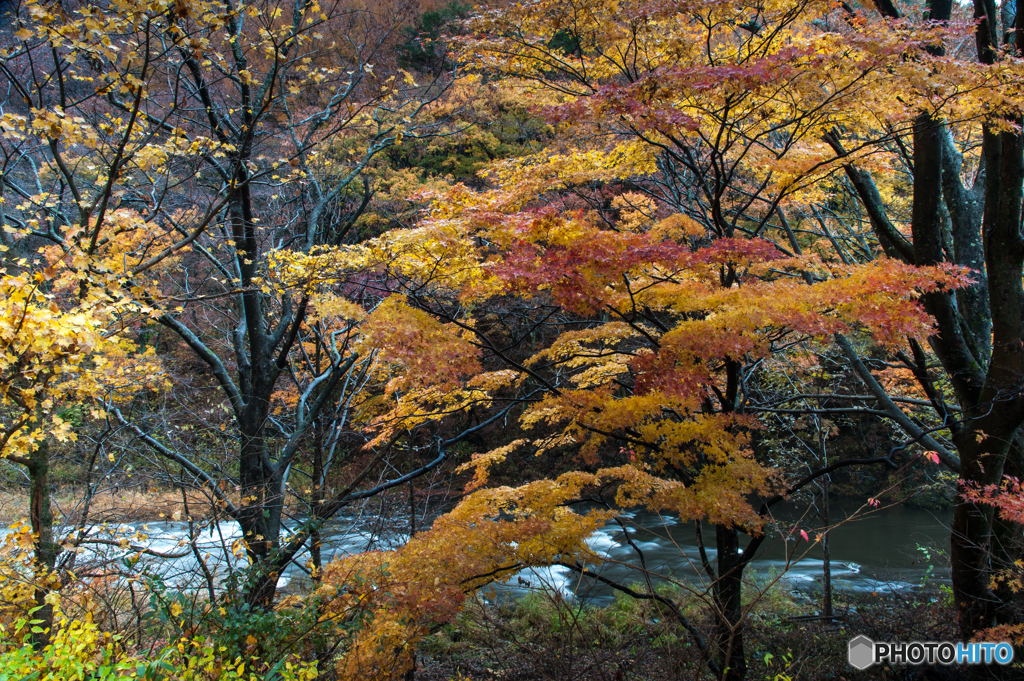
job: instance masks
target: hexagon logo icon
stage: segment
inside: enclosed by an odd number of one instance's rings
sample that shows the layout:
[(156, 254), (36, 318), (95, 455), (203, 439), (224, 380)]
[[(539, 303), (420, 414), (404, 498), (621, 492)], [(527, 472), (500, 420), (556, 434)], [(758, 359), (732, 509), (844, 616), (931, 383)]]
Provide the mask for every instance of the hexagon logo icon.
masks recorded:
[(863, 635), (858, 635), (849, 642), (848, 655), (848, 660), (850, 665), (859, 670), (863, 670), (871, 666), (875, 660), (873, 655), (874, 645), (872, 640)]

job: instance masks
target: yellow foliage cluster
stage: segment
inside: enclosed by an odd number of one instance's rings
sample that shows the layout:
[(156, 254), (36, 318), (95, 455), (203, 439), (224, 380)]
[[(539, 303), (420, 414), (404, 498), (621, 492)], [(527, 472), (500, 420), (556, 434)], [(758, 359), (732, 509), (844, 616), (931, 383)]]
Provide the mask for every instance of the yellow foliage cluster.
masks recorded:
[[(81, 620), (69, 618), (58, 611), (51, 643), (38, 652), (22, 640), (31, 624), (27, 622), (0, 633), (0, 645), (7, 644), (10, 649), (0, 653), (0, 665), (11, 678), (31, 678), (43, 681), (131, 681), (135, 680), (172, 681), (258, 681), (266, 677), (255, 668), (259, 660), (238, 658), (225, 660), (219, 655), (226, 650), (200, 637), (182, 639), (175, 644), (149, 654), (136, 656), (126, 653), (118, 637), (102, 631), (87, 617)], [(277, 678), (287, 681), (312, 681), (318, 677), (315, 664), (290, 659), (279, 667)]]
[[(35, 539), (28, 525), (15, 524), (0, 542), (0, 677), (21, 679), (30, 678), (45, 681), (127, 681), (144, 679), (148, 681), (254, 681), (265, 678), (258, 659), (225, 658), (225, 648), (200, 636), (172, 641), (161, 649), (133, 654), (119, 635), (104, 631), (94, 622), (91, 609), (78, 607), (79, 583), (73, 580), (65, 588), (58, 576), (40, 574), (31, 561)], [(38, 585), (47, 591), (46, 602), (54, 607), (54, 621), (48, 645), (37, 649), (28, 642), (33, 631), (43, 623), (35, 618), (36, 608), (35, 592)], [(317, 677), (316, 665), (296, 659), (286, 659), (279, 667), (280, 679), (287, 681), (311, 681)], [(65, 607), (83, 611), (77, 618), (65, 613)]]
[(0, 424), (0, 456), (17, 460), (26, 457), (42, 439), (51, 437), (58, 441), (74, 440), (76, 436), (70, 424), (57, 415), (65, 400), (113, 399), (123, 390), (136, 390), (160, 379), (159, 364), (151, 350), (138, 354), (133, 343), (103, 328), (112, 310), (86, 306), (63, 311), (51, 296), (40, 291), (45, 278), (41, 273), (37, 275), (3, 275), (0, 279), (0, 403), (6, 407), (4, 420)]
[[(581, 4), (537, 0), (480, 13), (471, 23), (473, 36), (460, 41), (463, 60), (482, 72), (505, 74), (511, 88), (558, 113), (554, 118), (583, 138), (583, 130), (592, 133), (590, 144), (624, 150), (628, 162), (612, 164), (641, 176), (661, 150), (690, 149), (678, 157), (693, 173), (730, 173), (751, 192), (782, 196), (787, 203), (808, 204), (828, 198), (828, 177), (839, 165), (854, 159), (876, 169), (899, 173), (900, 161), (890, 155), (878, 155), (867, 141), (877, 138), (879, 127), (904, 131), (922, 109), (956, 122), (1020, 111), (1022, 101), (1019, 85), (1024, 65), (1017, 59), (986, 67), (959, 55), (974, 29), (969, 16), (946, 24), (889, 21), (871, 11), (855, 12), (830, 1), (806, 0), (717, 2), (713, 0), (649, 5), (600, 0)], [(568, 153), (537, 155), (530, 176), (510, 181), (523, 165), (515, 162), (491, 172), (510, 191), (526, 200), (544, 190), (544, 168), (570, 167), (558, 179), (573, 184), (599, 169), (590, 150)], [(823, 138), (838, 130), (852, 142), (841, 159)], [(575, 51), (561, 52), (558, 39), (576, 41)], [(927, 51), (940, 44), (947, 47), (946, 56), (936, 57)], [(606, 168), (602, 179), (628, 176)], [(702, 146), (714, 149), (715, 157), (701, 158)]]

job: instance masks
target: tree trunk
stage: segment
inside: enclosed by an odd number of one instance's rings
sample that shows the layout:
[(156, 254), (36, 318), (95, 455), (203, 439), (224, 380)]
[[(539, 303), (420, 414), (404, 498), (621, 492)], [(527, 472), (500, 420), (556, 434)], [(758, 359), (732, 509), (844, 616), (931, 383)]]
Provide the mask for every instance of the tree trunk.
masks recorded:
[[(987, 124), (984, 132), (983, 147), (987, 167), (983, 229), (989, 284), (989, 305), (992, 321), (992, 354), (983, 388), (973, 403), (962, 399), (961, 404), (970, 405), (970, 420), (953, 439), (961, 455), (960, 485), (983, 487), (996, 484), (1002, 479), (1005, 462), (1024, 419), (1024, 399), (1019, 391), (1024, 379), (1024, 287), (1022, 281), (1024, 246), (1020, 231), (1022, 193), (1024, 186), (1024, 137), (1018, 133), (1001, 131)], [(951, 543), (952, 580), (961, 638), (968, 640), (980, 630), (994, 625), (1003, 605), (991, 589), (994, 513), (990, 506), (978, 507), (958, 495), (954, 513)]]
[[(324, 503), (324, 458), (325, 426), (324, 419), (318, 419), (314, 424), (314, 446), (312, 466), (312, 501), (311, 514)], [(331, 679), (335, 676), (333, 667), (330, 663), (331, 654), (325, 637), (319, 630), (314, 632), (314, 655), (317, 662), (318, 679)], [(316, 590), (322, 582), (322, 534), (320, 525), (316, 524), (310, 534), (310, 558), (312, 566), (312, 582)], [(326, 613), (322, 600), (317, 599), (316, 604), (318, 620)], [(319, 372), (319, 349), (317, 359), (317, 369)]]
[[(1020, 135), (1000, 131), (987, 123), (983, 137), (983, 154), (986, 166), (983, 229), (974, 231), (974, 240), (982, 232), (988, 283), (988, 317), (991, 321), (991, 356), (979, 356), (988, 345), (971, 342), (972, 334), (986, 329), (965, 330), (957, 297), (949, 292), (933, 292), (922, 297), (927, 311), (935, 317), (938, 333), (930, 339), (932, 346), (947, 372), (966, 418), (954, 432), (954, 441), (961, 459), (960, 484), (968, 486), (996, 485), (1001, 479), (1007, 452), (1024, 417), (1020, 388), (1024, 374), (1021, 340), (1024, 335), (1024, 289), (1021, 285), (1022, 253), (1020, 230), (1021, 187), (1024, 176)], [(993, 626), (1003, 605), (989, 586), (992, 574), (993, 510), (970, 503), (958, 494), (954, 512), (950, 552), (953, 586), (960, 636), (967, 641), (982, 629)], [(960, 179), (947, 176), (955, 170), (944, 166), (951, 156), (943, 151), (946, 134), (941, 122), (924, 112), (914, 122), (914, 193), (912, 217), (914, 261), (917, 266), (937, 265), (947, 261), (943, 248), (942, 191), (949, 192)], [(960, 235), (959, 246), (964, 248), (966, 233)]]
[(251, 562), (250, 573), (245, 589), (245, 599), (251, 606), (267, 609), (273, 606), (278, 576), (273, 555), (279, 547), (280, 528), (283, 509), (283, 496), (281, 492), (281, 471), (265, 465), (266, 458), (263, 423), (267, 414), (259, 413), (242, 424), (241, 432), (242, 440), (240, 452), (241, 508), (238, 519), (247, 547), (247, 552)]
[(740, 552), (738, 530), (720, 525), (716, 525), (718, 579), (715, 585), (716, 603), (718, 607), (716, 633), (719, 661), (723, 681), (743, 681), (747, 672), (744, 647), (742, 600), (742, 574), (745, 563)]
[[(970, 640), (976, 632), (994, 625), (1000, 601), (990, 587), (992, 573), (991, 554), (994, 511), (992, 507), (969, 502), (958, 493), (955, 504), (951, 532), (951, 578), (960, 636), (964, 640)], [(981, 487), (997, 483), (1002, 476), (1006, 447), (1000, 446), (1001, 434), (988, 432), (980, 424), (961, 435), (957, 443), (961, 458), (960, 484)]]
[[(318, 509), (324, 502), (323, 480), (324, 476), (324, 423), (322, 419), (318, 419), (314, 426), (314, 447), (312, 467), (312, 509)], [(310, 552), (313, 571), (313, 582), (319, 584), (321, 577), (320, 572), (322, 568), (322, 536), (320, 525), (315, 525), (310, 534)]]
[(34, 573), (36, 611), (31, 619), (41, 620), (39, 626), (43, 631), (32, 634), (32, 645), (39, 649), (49, 644), (53, 618), (53, 606), (46, 601), (59, 549), (53, 541), (53, 519), (51, 503), (49, 476), (49, 443), (44, 439), (34, 450), (29, 458), (30, 494), (30, 520), (35, 539), (35, 575)]

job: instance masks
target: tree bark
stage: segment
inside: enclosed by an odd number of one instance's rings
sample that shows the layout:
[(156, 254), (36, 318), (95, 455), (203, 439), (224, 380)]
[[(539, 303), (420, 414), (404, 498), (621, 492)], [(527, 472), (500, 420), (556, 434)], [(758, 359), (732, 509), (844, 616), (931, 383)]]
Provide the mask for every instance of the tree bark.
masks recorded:
[(49, 644), (53, 620), (53, 606), (45, 600), (50, 591), (48, 585), (52, 577), (59, 551), (53, 537), (53, 519), (51, 503), (49, 475), (49, 443), (44, 439), (33, 451), (29, 458), (28, 470), (30, 479), (30, 519), (32, 530), (35, 536), (34, 582), (35, 586), (34, 597), (37, 609), (32, 618), (42, 622), (38, 625), (43, 631), (32, 634), (32, 645), (39, 650)]
[[(1020, 230), (1021, 203), (1024, 186), (1024, 136), (985, 125), (983, 151), (987, 165), (983, 230), (989, 286), (989, 305), (992, 321), (992, 355), (983, 387), (968, 413), (970, 420), (957, 435), (955, 442), (961, 454), (961, 486), (983, 486), (997, 484), (1002, 478), (1005, 462), (1024, 419), (1024, 398), (1020, 395), (1024, 381), (1024, 289), (1021, 277), (1024, 270), (1024, 247)], [(1003, 604), (989, 587), (992, 573), (993, 512), (990, 507), (979, 507), (958, 495), (954, 512), (951, 545), (952, 580), (961, 637), (967, 640), (980, 630), (995, 625)]]
[(261, 409), (257, 400), (252, 400), (240, 426), (241, 442), (239, 464), (240, 462), (241, 500), (238, 521), (247, 545), (247, 552), (252, 564), (245, 589), (247, 602), (251, 605), (266, 608), (271, 608), (276, 591), (278, 575), (272, 566), (271, 555), (279, 546), (280, 527), (283, 508), (283, 498), (280, 488), (281, 470), (265, 465), (267, 457), (265, 447), (264, 424), (266, 420), (266, 409)]
[(742, 576), (745, 565), (740, 552), (738, 530), (720, 525), (716, 525), (716, 535), (718, 571), (718, 578), (715, 584), (715, 597), (717, 608), (716, 642), (718, 647), (718, 662), (722, 672), (722, 681), (742, 681), (746, 676), (747, 671), (744, 642), (744, 627), (742, 605)]

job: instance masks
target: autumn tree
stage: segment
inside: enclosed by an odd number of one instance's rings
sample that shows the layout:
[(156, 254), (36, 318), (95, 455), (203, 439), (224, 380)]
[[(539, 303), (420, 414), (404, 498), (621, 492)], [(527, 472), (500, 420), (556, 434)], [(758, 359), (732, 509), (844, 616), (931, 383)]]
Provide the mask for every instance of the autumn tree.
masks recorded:
[(75, 537), (55, 537), (51, 502), (50, 447), (75, 440), (77, 436), (68, 409), (76, 404), (90, 413), (89, 418), (102, 418), (102, 404), (120, 400), (144, 388), (157, 376), (152, 355), (138, 354), (133, 344), (108, 326), (112, 310), (88, 306), (62, 309), (53, 295), (47, 293), (47, 280), (45, 272), (6, 274), (0, 280), (0, 319), (2, 323), (2, 356), (0, 378), (0, 458), (23, 468), (30, 485), (29, 522), (32, 535), (34, 605), (40, 609), (36, 616), (42, 623), (32, 640), (38, 645), (48, 641), (53, 609), (50, 593), (60, 589), (62, 578), (55, 569), (64, 546), (78, 547)]
[[(887, 85), (891, 72), (924, 59), (943, 33), (929, 29), (892, 32), (852, 20), (830, 3), (664, 6), (539, 2), (482, 15), (472, 22), (463, 57), (534, 100), (564, 134), (542, 154), (493, 164), (485, 174), (492, 188), (478, 193), (462, 187), (438, 196), (428, 219), (413, 231), (387, 234), (360, 250), (410, 306), (430, 316), (405, 316), (419, 331), (400, 331), (406, 345), (436, 348), (445, 332), (477, 347), (478, 359), (459, 342), (451, 345), (452, 368), (439, 392), (436, 361), (425, 362), (412, 350), (399, 355), (390, 411), (379, 418), (382, 439), (450, 414), (522, 402), (518, 423), (526, 436), (475, 458), (476, 486), (486, 486), (489, 469), (513, 456), (571, 458), (579, 473), (517, 489), (479, 490), (470, 499), (491, 499), (485, 512), (468, 500), (449, 517), (457, 526), (465, 508), (497, 518), (506, 514), (552, 535), (532, 543), (527, 557), (510, 543), (489, 551), (466, 540), (467, 552), (447, 557), (456, 575), (467, 560), (493, 579), (534, 563), (558, 563), (591, 577), (599, 560), (573, 532), (567, 544), (552, 537), (586, 521), (563, 509), (588, 488), (615, 490), (605, 502), (643, 506), (713, 525), (717, 566), (708, 561), (716, 625), (713, 644), (703, 648), (710, 668), (723, 678), (744, 677), (742, 573), (761, 545), (770, 506), (835, 468), (791, 477), (773, 469), (750, 448), (750, 432), (758, 426), (752, 388), (769, 358), (794, 346), (860, 334), (890, 349), (933, 332), (930, 319), (915, 299), (919, 294), (944, 295), (967, 281), (956, 267), (916, 269), (888, 258), (864, 265), (824, 261), (801, 253), (801, 242), (783, 217), (789, 208), (810, 209), (827, 195), (828, 182), (851, 161), (837, 156), (823, 138), (837, 127), (863, 133), (858, 160), (880, 142), (874, 111), (857, 108), (865, 100), (896, 112), (892, 123), (909, 129), (914, 114)], [(395, 649), (397, 637), (416, 636), (382, 613), (375, 619), (366, 650)], [(387, 562), (395, 572), (427, 555), (412, 546), (393, 556), (358, 559)], [(401, 580), (387, 584), (425, 607)], [(839, 465), (888, 463), (888, 457), (872, 457)], [(459, 588), (474, 589), (479, 582), (465, 575)], [(437, 541), (453, 526), (439, 522)]]
[[(883, 244), (894, 256), (915, 264), (957, 263), (973, 270), (975, 283), (959, 293), (930, 296), (924, 300), (939, 327), (930, 340), (930, 352), (917, 345), (903, 361), (917, 376), (932, 405), (944, 441), (931, 443), (968, 489), (998, 485), (1005, 474), (1020, 475), (1022, 464), (1019, 431), (1024, 415), (1020, 389), (1024, 377), (1019, 346), (1024, 327), (1022, 301), (1021, 198), (1024, 164), (1019, 102), (1005, 100), (998, 91), (985, 98), (977, 108), (979, 118), (968, 124), (934, 106), (921, 107), (913, 125), (910, 187), (913, 198), (908, 230), (899, 230), (887, 206), (878, 202), (871, 175), (852, 163), (847, 170)], [(966, 639), (997, 622), (1009, 623), (1020, 617), (1011, 601), (993, 591), (991, 576), (1001, 561), (1013, 562), (1019, 525), (1002, 525), (990, 509), (960, 495), (954, 510), (951, 560), (960, 631)], [(1024, 16), (1014, 3), (974, 2), (974, 48), (950, 53), (941, 45), (930, 50), (934, 57), (1007, 88), (1019, 85)], [(922, 20), (941, 24), (953, 20), (953, 2), (928, 2)], [(883, 405), (891, 411), (892, 403), (861, 364), (861, 377)], [(928, 85), (936, 92), (949, 87), (940, 68)], [(879, 10), (894, 22), (901, 17), (896, 7), (880, 3)], [(916, 424), (901, 423), (912, 438), (927, 437)], [(841, 138), (829, 140), (838, 153), (843, 153)], [(980, 149), (967, 138), (980, 133)], [(934, 371), (932, 361), (941, 365), (941, 372)]]
[[(203, 415), (204, 445), (235, 448), (234, 462), (213, 462), (174, 439), (174, 430), (152, 431), (159, 416), (140, 403), (131, 412), (113, 404), (112, 423), (131, 431), (213, 497), (223, 513), (241, 523), (254, 570), (244, 590), (252, 604), (270, 605), (280, 569), (302, 548), (309, 531), (297, 532), (282, 544), (284, 498), (290, 475), (311, 427), (329, 411), (342, 412), (352, 390), (363, 385), (375, 353), (355, 350), (356, 328), (380, 298), (377, 281), (345, 265), (330, 273), (318, 269), (340, 245), (358, 239), (354, 224), (366, 207), (370, 187), (358, 178), (382, 150), (432, 131), (416, 122), (418, 114), (446, 90), (447, 72), (419, 84), (409, 75), (374, 71), (394, 27), (366, 10), (304, 1), (288, 5), (272, 2), (243, 5), (199, 2), (117, 5), (28, 3), (22, 9), (15, 41), (3, 54), (2, 69), (16, 94), (5, 114), (4, 195), (18, 197), (6, 210), (5, 221), (27, 243), (46, 241), (46, 256), (65, 290), (83, 300), (130, 300), (165, 329), (162, 339), (174, 338), (220, 391), (216, 400), (201, 395), (191, 407)], [(319, 504), (309, 523), (319, 524), (345, 504)]]
[[(761, 513), (747, 507), (746, 494), (778, 500), (787, 488), (771, 488), (766, 468), (744, 449), (744, 431), (754, 424), (751, 386), (766, 358), (799, 340), (840, 332), (840, 327), (803, 327), (798, 320), (782, 320), (764, 307), (771, 300), (787, 300), (786, 309), (804, 316), (801, 300), (827, 290), (813, 283), (834, 278), (801, 258), (769, 266), (776, 257), (799, 255), (802, 246), (785, 219), (785, 210), (819, 201), (823, 185), (843, 164), (822, 139), (836, 127), (863, 133), (862, 152), (879, 138), (857, 103), (868, 97), (904, 116), (893, 124), (908, 125), (908, 110), (880, 89), (890, 69), (901, 68), (908, 55), (926, 54), (936, 35), (925, 32), (875, 33), (875, 27), (844, 21), (831, 4), (798, 3), (740, 8), (715, 3), (658, 7), (589, 3), (539, 3), (483, 15), (472, 24), (478, 37), (465, 40), (468, 60), (505, 73), (506, 83), (547, 106), (548, 118), (572, 131), (563, 149), (493, 167), (488, 177), (501, 188), (467, 200), (469, 209), (450, 213), (439, 209), (437, 225), (458, 218), (494, 252), (484, 272), (504, 283), (518, 300), (535, 299), (535, 333), (553, 309), (563, 313), (556, 321), (586, 328), (570, 334), (553, 322), (550, 347), (538, 356), (515, 357), (507, 340), (489, 338), (476, 321), (464, 323), (478, 334), (481, 346), (547, 393), (542, 408), (527, 408), (523, 426), (555, 428), (532, 443), (538, 453), (582, 446), (581, 456), (597, 465), (605, 458), (597, 453), (612, 442), (656, 459), (651, 468), (693, 490), (704, 484), (721, 486), (695, 496), (717, 502), (713, 508), (691, 507), (681, 515), (714, 523), (718, 565), (714, 590), (718, 617), (716, 670), (738, 679), (745, 674), (740, 597), (742, 571), (760, 545)], [(452, 321), (463, 310), (439, 294), (426, 295), (416, 284), (417, 304)], [(758, 300), (699, 302), (714, 289), (757, 292)], [(848, 271), (847, 286), (872, 271), (899, 279), (889, 262), (876, 270)], [(891, 308), (869, 325), (879, 339), (893, 320)], [(777, 245), (761, 251), (756, 237), (776, 237)], [(864, 309), (844, 319), (865, 322), (873, 315)], [(659, 297), (660, 286), (674, 290), (672, 302)], [(685, 259), (665, 243), (698, 254)], [(862, 279), (863, 290), (890, 285)], [(741, 552), (742, 533), (756, 538)], [(888, 303), (875, 300), (871, 309), (885, 310)], [(776, 273), (794, 267), (781, 281)], [(692, 365), (696, 373), (676, 376)], [(807, 484), (798, 478), (789, 489)]]
[[(552, 94), (551, 111), (561, 120), (594, 125), (650, 147), (658, 171), (634, 187), (692, 217), (711, 238), (743, 234), (773, 238), (779, 247), (797, 255), (808, 248), (808, 222), (827, 242), (828, 259), (849, 264), (877, 259), (877, 247), (888, 257), (917, 265), (955, 264), (975, 271), (975, 284), (923, 298), (939, 326), (927, 344), (910, 339), (896, 356), (917, 377), (933, 411), (923, 423), (907, 416), (872, 376), (854, 342), (840, 334), (837, 343), (879, 407), (915, 443), (933, 452), (966, 483), (997, 484), (1007, 464), (1015, 472), (1015, 438), (1021, 421), (1017, 409), (1020, 267), (1017, 257), (1020, 226), (1019, 16), (1012, 3), (977, 2), (972, 16), (954, 16), (954, 3), (938, 2), (908, 8), (905, 16), (893, 3), (836, 6), (811, 2), (652, 6), (584, 2), (558, 8), (540, 3), (523, 12), (494, 12), (474, 24), (482, 34), (475, 44), (486, 64), (531, 81), (539, 92)], [(1013, 561), (1007, 547), (1016, 530), (994, 526), (991, 510), (962, 501), (956, 505), (951, 552), (961, 631), (965, 638), (1000, 619), (1014, 619), (1013, 607), (989, 591), (992, 558)], [(860, 221), (871, 226), (872, 238), (836, 238), (843, 226)], [(641, 201), (611, 203), (593, 191), (592, 208), (644, 210)], [(666, 39), (665, 20), (688, 40)], [(574, 178), (579, 197), (593, 188)]]

